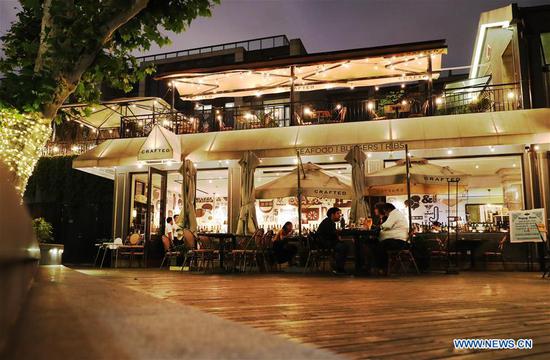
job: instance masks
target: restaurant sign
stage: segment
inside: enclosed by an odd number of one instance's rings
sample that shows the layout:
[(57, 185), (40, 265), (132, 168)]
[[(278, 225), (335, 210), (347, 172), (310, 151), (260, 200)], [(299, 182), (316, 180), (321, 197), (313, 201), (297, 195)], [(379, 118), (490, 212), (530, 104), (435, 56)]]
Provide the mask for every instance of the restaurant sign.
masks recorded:
[(535, 209), (518, 211), (510, 211), (509, 215), (510, 217), (510, 243), (533, 242), (543, 242), (546, 236), (546, 216), (544, 207), (539, 209)]
[(139, 161), (154, 161), (171, 160), (175, 159), (175, 152), (179, 151), (179, 149), (174, 150), (175, 145), (177, 145), (172, 139), (173, 133), (166, 129), (156, 124), (139, 150), (137, 157)]
[(309, 146), (311, 147), (301, 147), (297, 149), (300, 155), (314, 155), (337, 154), (344, 154), (350, 151), (354, 146), (358, 145), (362, 151), (367, 152), (375, 152), (398, 151), (405, 151), (405, 143), (399, 142), (379, 142), (377, 143), (349, 144), (339, 145)]

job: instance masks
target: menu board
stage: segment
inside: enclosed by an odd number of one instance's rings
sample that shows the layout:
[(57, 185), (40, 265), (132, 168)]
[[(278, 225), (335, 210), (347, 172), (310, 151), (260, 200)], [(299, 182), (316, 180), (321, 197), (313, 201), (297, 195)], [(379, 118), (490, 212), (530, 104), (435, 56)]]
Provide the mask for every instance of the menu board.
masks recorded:
[(545, 209), (537, 209), (518, 211), (510, 211), (510, 243), (533, 242), (542, 242), (546, 232), (546, 220)]

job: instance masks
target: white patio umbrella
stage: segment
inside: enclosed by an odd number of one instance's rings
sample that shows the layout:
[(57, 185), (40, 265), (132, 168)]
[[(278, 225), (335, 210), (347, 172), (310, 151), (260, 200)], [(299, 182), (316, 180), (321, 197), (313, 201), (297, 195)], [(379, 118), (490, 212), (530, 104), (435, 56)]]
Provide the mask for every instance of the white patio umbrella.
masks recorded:
[(243, 155), (239, 162), (241, 169), (241, 205), (236, 235), (248, 235), (252, 234), (257, 230), (258, 226), (256, 215), (254, 184), (254, 173), (256, 168), (259, 164), (259, 160), (254, 153), (249, 151), (244, 154)]
[[(312, 163), (305, 163), (300, 171), (301, 178), (300, 183), (301, 195), (323, 198), (351, 199), (352, 195), (352, 190), (350, 186), (339, 177), (329, 171), (324, 170), (319, 166)], [(299, 192), (297, 174), (299, 168), (295, 168), (289, 173), (261, 186), (256, 189), (256, 198), (267, 199), (297, 196)]]
[[(456, 187), (457, 180), (459, 189), (463, 189), (467, 187), (468, 181), (468, 175), (450, 168), (429, 163), (426, 159), (416, 158), (410, 158), (410, 173), (411, 193), (420, 194), (430, 194), (447, 193), (449, 181), (453, 181), (451, 188), (452, 192)], [(374, 196), (404, 195), (408, 193), (406, 188), (407, 177), (406, 160), (399, 160), (395, 165), (366, 175), (364, 194)]]
[(359, 146), (354, 146), (345, 157), (346, 161), (352, 165), (352, 198), (350, 216), (350, 223), (357, 223), (360, 218), (366, 218), (369, 212), (364, 200), (364, 190), (365, 186), (364, 182), (365, 172), (365, 166), (366, 156)]
[(178, 224), (181, 228), (188, 229), (194, 232), (197, 230), (197, 223), (195, 210), (196, 190), (196, 169), (192, 161), (187, 158), (180, 169), (180, 171), (183, 177), (182, 186), (182, 205), (180, 217), (180, 223)]
[[(137, 118), (154, 114), (157, 116), (164, 114), (170, 114), (171, 108), (169, 104), (161, 98), (151, 97), (138, 97), (136, 98), (123, 98), (106, 101), (96, 105), (82, 104), (71, 104), (63, 106), (61, 110), (67, 113), (73, 120), (82, 124), (98, 130), (107, 129), (120, 128), (122, 117), (133, 117)], [(92, 110), (87, 116), (84, 112), (84, 108)]]

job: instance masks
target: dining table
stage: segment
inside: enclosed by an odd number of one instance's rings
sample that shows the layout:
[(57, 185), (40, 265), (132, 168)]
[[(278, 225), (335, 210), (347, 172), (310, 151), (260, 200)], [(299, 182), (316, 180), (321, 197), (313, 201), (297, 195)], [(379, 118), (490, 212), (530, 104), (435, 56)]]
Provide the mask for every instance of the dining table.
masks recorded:
[(236, 235), (232, 233), (212, 232), (199, 232), (198, 235), (201, 236), (206, 237), (212, 240), (217, 244), (217, 250), (219, 251), (220, 261), (220, 268), (224, 269), (225, 254), (227, 250), (236, 249)]
[(340, 231), (340, 235), (346, 237), (350, 237), (353, 239), (354, 247), (355, 272), (358, 273), (364, 272), (365, 261), (364, 250), (363, 252), (364, 247), (375, 246), (378, 242), (378, 231), (365, 228), (345, 228)]

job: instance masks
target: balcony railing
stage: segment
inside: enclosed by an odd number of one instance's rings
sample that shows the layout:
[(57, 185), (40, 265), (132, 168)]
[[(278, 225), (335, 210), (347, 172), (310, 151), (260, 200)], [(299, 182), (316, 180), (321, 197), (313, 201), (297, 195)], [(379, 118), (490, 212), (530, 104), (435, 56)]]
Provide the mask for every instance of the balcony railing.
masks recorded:
[(147, 135), (155, 124), (159, 124), (178, 134), (280, 127), (378, 120), (398, 118), (410, 118), (435, 115), (442, 115), (515, 110), (523, 108), (518, 84), (506, 84), (504, 85), (489, 85), (481, 87), (457, 88), (429, 96), (423, 92), (408, 92), (403, 90), (375, 93), (373, 97), (348, 98), (320, 101), (285, 102), (234, 107), (198, 109), (187, 112), (170, 112), (148, 115), (123, 117), (121, 121), (120, 137), (142, 137)]
[(65, 156), (78, 155), (82, 153), (90, 150), (97, 146), (97, 140), (80, 140), (78, 141), (62, 141), (48, 142), (44, 148), (42, 152), (42, 157)]
[(209, 53), (230, 49), (243, 48), (247, 51), (260, 50), (289, 45), (289, 41), (286, 35), (279, 35), (275, 36), (265, 37), (242, 41), (203, 47), (177, 51), (139, 57), (136, 58), (138, 63), (147, 62), (151, 62), (184, 56), (188, 56)]

